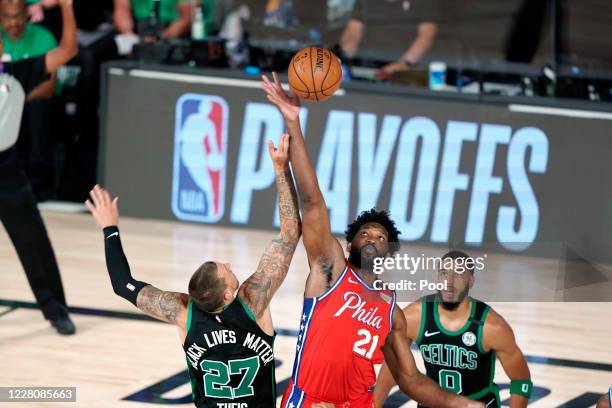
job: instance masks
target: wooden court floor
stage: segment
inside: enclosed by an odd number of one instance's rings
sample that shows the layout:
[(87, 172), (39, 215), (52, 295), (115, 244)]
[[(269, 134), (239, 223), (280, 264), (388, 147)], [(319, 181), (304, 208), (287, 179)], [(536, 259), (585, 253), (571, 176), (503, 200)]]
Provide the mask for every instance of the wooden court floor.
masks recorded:
[[(7, 407), (160, 407), (166, 404), (189, 407), (190, 390), (185, 370), (184, 356), (175, 329), (170, 325), (143, 319), (135, 307), (114, 295), (105, 268), (102, 235), (88, 215), (45, 212), (44, 216), (60, 267), (66, 294), (77, 329), (76, 336), (63, 337), (56, 334), (32, 303), (34, 299), (13, 248), (4, 230), (0, 228), (0, 386), (77, 386), (77, 403), (9, 403)], [(536, 389), (534, 407), (587, 407), (612, 384), (612, 303), (523, 303), (494, 303), (493, 307), (505, 317), (514, 328), (518, 342), (527, 356)], [(253, 272), (264, 246), (274, 233), (146, 220), (122, 219), (121, 226), (123, 244), (135, 277), (167, 290), (185, 291), (192, 272), (206, 259), (229, 261), (241, 281)], [(307, 271), (305, 253), (300, 244), (287, 279), (272, 302), (272, 312), (278, 335), (276, 344), (278, 392), (285, 388), (291, 370), (304, 283)], [(387, 406), (414, 407), (414, 403), (397, 393)], [(509, 383), (498, 362), (496, 381), (504, 387)], [(508, 398), (508, 390), (503, 388), (502, 399)], [(533, 259), (534, 267), (540, 267), (537, 259)], [(414, 352), (421, 368), (419, 352)]]

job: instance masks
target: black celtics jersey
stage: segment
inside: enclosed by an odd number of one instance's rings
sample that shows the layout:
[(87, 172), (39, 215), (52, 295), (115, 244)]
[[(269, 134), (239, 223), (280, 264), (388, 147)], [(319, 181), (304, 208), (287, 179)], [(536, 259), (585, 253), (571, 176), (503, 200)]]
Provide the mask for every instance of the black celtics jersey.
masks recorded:
[(275, 336), (269, 336), (262, 331), (248, 307), (238, 297), (220, 313), (209, 313), (201, 310), (190, 300), (185, 342), (183, 346), (185, 352), (195, 406), (199, 408), (273, 408), (276, 404), (273, 345)]
[(485, 352), (482, 347), (482, 336), (485, 319), (489, 311), (489, 306), (482, 302), (475, 299), (471, 301), (471, 313), (466, 323), (460, 330), (452, 332), (442, 327), (438, 315), (438, 295), (430, 295), (422, 298), (422, 309), (420, 330), (416, 343), (419, 347), (425, 364), (427, 376), (438, 383), (443, 388), (450, 392), (463, 395), (470, 399), (484, 402), (487, 408), (500, 407), (499, 390), (493, 380), (495, 368), (495, 351)]

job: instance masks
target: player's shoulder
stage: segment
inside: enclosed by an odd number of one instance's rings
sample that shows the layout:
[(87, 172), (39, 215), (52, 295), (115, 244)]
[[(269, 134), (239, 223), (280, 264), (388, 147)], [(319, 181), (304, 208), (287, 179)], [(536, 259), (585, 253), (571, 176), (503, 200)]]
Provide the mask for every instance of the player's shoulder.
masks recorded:
[(511, 331), (511, 327), (501, 314), (499, 313), (493, 308), (489, 305), (487, 305), (488, 309), (484, 321), (485, 329), (489, 329), (495, 331), (502, 331), (510, 329)]
[(502, 315), (489, 306), (489, 309), (484, 322), (483, 333), (483, 343), (486, 349), (504, 349), (508, 347), (512, 344), (514, 344), (514, 332), (509, 324)]

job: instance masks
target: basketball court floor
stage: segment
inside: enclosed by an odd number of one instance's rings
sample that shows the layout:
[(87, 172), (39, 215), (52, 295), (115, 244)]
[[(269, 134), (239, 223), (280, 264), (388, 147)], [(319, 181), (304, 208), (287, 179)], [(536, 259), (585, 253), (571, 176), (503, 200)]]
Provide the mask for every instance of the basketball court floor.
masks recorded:
[[(0, 386), (73, 386), (77, 388), (77, 403), (51, 403), (55, 407), (151, 408), (166, 405), (192, 407), (184, 356), (176, 331), (172, 326), (146, 318), (133, 306), (113, 293), (105, 267), (102, 235), (89, 215), (43, 212), (44, 217), (59, 262), (66, 294), (77, 329), (77, 335), (65, 337), (58, 335), (35, 308), (34, 299), (13, 248), (4, 230), (0, 228)], [(492, 303), (513, 327), (519, 344), (527, 357), (535, 386), (533, 407), (590, 407), (612, 385), (612, 303), (522, 303)], [(241, 282), (253, 271), (268, 240), (274, 236), (274, 232), (205, 226), (123, 218), (120, 223), (123, 245), (135, 277), (166, 290), (187, 292), (187, 283), (192, 273), (203, 261), (212, 259), (230, 262)], [(292, 367), (307, 264), (304, 250), (300, 244), (288, 276), (272, 303), (272, 313), (278, 334), (276, 345), (278, 396), (286, 386)], [(508, 381), (498, 361), (496, 380), (502, 387), (502, 400), (508, 398)], [(386, 406), (414, 407), (414, 402), (397, 392)], [(48, 407), (50, 403), (9, 403), (8, 407)], [(547, 267), (547, 261), (534, 258), (529, 261), (534, 268)], [(419, 353), (415, 351), (416, 358), (422, 368)]]

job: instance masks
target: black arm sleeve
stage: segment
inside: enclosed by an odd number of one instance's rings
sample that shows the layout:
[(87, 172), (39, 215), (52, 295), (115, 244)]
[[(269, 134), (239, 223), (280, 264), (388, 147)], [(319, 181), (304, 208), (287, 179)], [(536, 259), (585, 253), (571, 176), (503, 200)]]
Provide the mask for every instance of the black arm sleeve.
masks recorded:
[(109, 274), (114, 292), (119, 296), (129, 301), (136, 306), (138, 294), (142, 288), (150, 284), (133, 279), (131, 274), (128, 262), (123, 250), (119, 235), (119, 229), (115, 226), (103, 228), (105, 240), (105, 249), (107, 269)]

